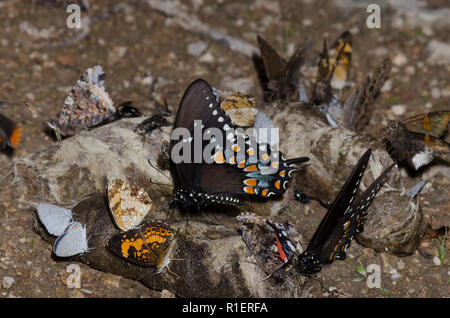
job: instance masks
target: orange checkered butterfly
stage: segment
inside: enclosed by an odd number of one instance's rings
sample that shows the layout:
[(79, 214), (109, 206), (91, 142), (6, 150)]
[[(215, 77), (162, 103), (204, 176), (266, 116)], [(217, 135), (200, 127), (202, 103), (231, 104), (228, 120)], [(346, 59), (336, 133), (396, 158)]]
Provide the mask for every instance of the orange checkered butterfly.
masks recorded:
[[(171, 159), (175, 166), (176, 176), (175, 180), (174, 195), (175, 202), (182, 207), (194, 207), (198, 209), (209, 204), (214, 204), (236, 205), (241, 203), (240, 198), (255, 196), (265, 198), (282, 195), (286, 189), (287, 183), (296, 168), (291, 165), (307, 162), (310, 158), (304, 157), (285, 160), (281, 152), (272, 151), (268, 144), (256, 141), (256, 137), (236, 134), (235, 130), (236, 126), (221, 107), (218, 99), (213, 89), (206, 81), (198, 79), (187, 88), (181, 101), (176, 118), (174, 128), (184, 128), (189, 131), (189, 135), (176, 137), (172, 136), (172, 144)], [(182, 155), (187, 154), (188, 159), (174, 162), (174, 153)], [(194, 136), (194, 130), (201, 128), (200, 141)], [(254, 155), (263, 153), (260, 157)], [(197, 148), (200, 143), (201, 151)]]
[(402, 121), (391, 121), (388, 126), (386, 137), (387, 142), (392, 148), (396, 157), (399, 162), (406, 160), (413, 167), (417, 170), (421, 167), (431, 162), (435, 156), (450, 154), (450, 146), (443, 138), (447, 130), (450, 117), (450, 110), (445, 110), (421, 114)]
[(381, 62), (373, 72), (372, 75), (368, 75), (356, 86), (351, 90), (343, 101), (338, 101), (334, 100), (323, 106), (322, 110), (331, 126), (342, 126), (348, 129), (361, 133), (366, 125), (370, 122), (372, 115), (376, 98), (379, 96), (381, 87), (385, 82), (389, 75), (391, 67), (391, 61), (387, 58)]
[(6, 149), (8, 146), (12, 148), (16, 148), (20, 141), (22, 132), (22, 128), (18, 126), (11, 120), (4, 115), (0, 114), (0, 149)]
[(287, 222), (282, 224), (262, 217), (253, 213), (242, 213), (235, 218), (238, 224), (241, 232), (242, 238), (254, 256), (261, 269), (268, 275), (277, 276), (282, 273), (280, 269), (290, 261), (296, 252), (300, 251), (299, 235), (295, 229)]
[(356, 198), (357, 191), (371, 154), (371, 148), (365, 152), (356, 165), (337, 196), (333, 202), (312, 238), (305, 252), (299, 255), (297, 261), (297, 269), (299, 273), (309, 275), (320, 271), (323, 265), (331, 263), (336, 259), (345, 259), (346, 255), (346, 250), (355, 235), (363, 231), (366, 214), (367, 209), (373, 200), (386, 179), (394, 164), (387, 168), (367, 189), (363, 194)]
[(300, 69), (304, 60), (304, 53), (308, 43), (307, 41), (305, 45), (300, 45), (290, 59), (289, 62), (284, 59), (278, 53), (270, 44), (258, 35), (257, 40), (266, 74), (269, 80), (268, 86), (268, 90), (274, 93), (275, 96), (279, 99), (286, 99), (290, 97), (294, 97), (300, 78)]
[(173, 247), (172, 241), (175, 233), (174, 230), (164, 223), (160, 222), (148, 222), (143, 224), (138, 228), (133, 229), (113, 235), (108, 241), (107, 248), (112, 252), (120, 257), (122, 257), (131, 262), (138, 265), (143, 266), (155, 267), (157, 269), (161, 269), (168, 265), (170, 261), (171, 248)]

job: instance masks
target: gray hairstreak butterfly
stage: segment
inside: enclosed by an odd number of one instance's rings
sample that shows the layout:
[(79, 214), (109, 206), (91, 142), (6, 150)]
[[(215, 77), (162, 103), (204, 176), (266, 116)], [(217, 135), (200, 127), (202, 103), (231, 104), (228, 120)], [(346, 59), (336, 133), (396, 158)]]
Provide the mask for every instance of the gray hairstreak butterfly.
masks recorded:
[(54, 245), (53, 250), (54, 254), (59, 257), (69, 257), (78, 254), (86, 252), (88, 249), (86, 233), (86, 227), (78, 222), (72, 222), (67, 228), (62, 235), (57, 238)]
[(46, 203), (40, 203), (37, 208), (37, 212), (40, 220), (50, 234), (55, 236), (59, 236), (63, 234), (66, 229), (69, 225), (72, 219), (72, 211), (69, 209), (60, 207), (52, 204)]

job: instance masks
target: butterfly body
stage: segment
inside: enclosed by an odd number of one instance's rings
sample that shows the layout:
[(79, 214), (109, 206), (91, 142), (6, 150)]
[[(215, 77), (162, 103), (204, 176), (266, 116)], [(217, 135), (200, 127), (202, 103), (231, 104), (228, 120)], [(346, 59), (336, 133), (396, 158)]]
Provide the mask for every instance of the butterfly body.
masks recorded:
[[(177, 115), (174, 129), (182, 128), (188, 131), (190, 136), (195, 137), (181, 136), (177, 139), (172, 139), (171, 158), (174, 164), (177, 177), (174, 189), (174, 198), (181, 206), (188, 207), (192, 206), (198, 208), (211, 204), (220, 204), (233, 205), (240, 204), (240, 198), (254, 196), (265, 198), (283, 194), (293, 171), (297, 169), (291, 165), (305, 162), (310, 159), (304, 157), (285, 160), (281, 152), (272, 151), (268, 144), (257, 142), (255, 137), (237, 131), (238, 126), (229, 118), (219, 104), (219, 100), (211, 86), (203, 80), (196, 80), (187, 89), (181, 101)], [(187, 160), (174, 161), (174, 155), (183, 153), (188, 150)], [(195, 129), (201, 130), (200, 137), (209, 136), (209, 140), (204, 138), (199, 141), (195, 135)], [(219, 141), (214, 147), (213, 141)], [(200, 161), (195, 159), (198, 154)]]
[(370, 148), (361, 158), (346, 181), (344, 185), (325, 215), (309, 244), (305, 252), (299, 255), (297, 261), (297, 269), (299, 273), (308, 275), (320, 271), (323, 265), (331, 263), (336, 259), (345, 259), (347, 249), (355, 235), (363, 231), (366, 214), (367, 209), (383, 184), (394, 164), (389, 167), (370, 185), (364, 193), (357, 198), (356, 196), (359, 185), (369, 160), (371, 153)]

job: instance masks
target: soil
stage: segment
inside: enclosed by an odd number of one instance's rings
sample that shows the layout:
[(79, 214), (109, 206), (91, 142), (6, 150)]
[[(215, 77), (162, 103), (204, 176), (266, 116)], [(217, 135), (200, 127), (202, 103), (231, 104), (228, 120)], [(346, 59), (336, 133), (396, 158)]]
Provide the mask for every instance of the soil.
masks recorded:
[[(0, 100), (4, 102), (1, 112), (22, 125), (24, 131), (20, 146), (12, 152), (0, 154), (0, 164), (8, 164), (13, 158), (27, 155), (55, 143), (54, 137), (47, 131), (45, 121), (57, 115), (69, 90), (86, 68), (100, 63), (106, 72), (105, 86), (115, 104), (130, 100), (145, 114), (151, 115), (158, 112), (156, 101), (166, 100), (174, 112), (185, 89), (195, 78), (203, 78), (218, 88), (233, 90), (246, 90), (255, 95), (258, 104), (263, 102), (263, 95), (253, 61), (246, 56), (210, 38), (180, 27), (175, 19), (154, 10), (147, 4), (134, 1), (91, 1), (89, 10), (80, 14), (97, 17), (106, 12), (102, 19), (96, 19), (85, 37), (72, 43), (67, 43), (81, 32), (67, 29), (64, 1), (7, 1), (0, 2)], [(450, 97), (449, 59), (438, 66), (431, 59), (427, 47), (432, 40), (450, 44), (448, 25), (438, 24), (416, 26), (401, 18), (401, 6), (383, 8), (381, 29), (368, 29), (365, 23), (368, 14), (365, 6), (357, 5), (355, 1), (280, 1), (189, 0), (173, 2), (180, 8), (215, 29), (256, 45), (256, 35), (260, 34), (287, 58), (296, 45), (307, 38), (311, 39), (310, 60), (320, 51), (323, 38), (330, 44), (347, 28), (353, 33), (353, 56), (350, 76), (353, 83), (357, 83), (385, 57), (390, 57), (394, 64), (389, 83), (377, 102), (373, 117), (365, 133), (377, 136), (390, 119), (404, 119), (424, 112), (448, 108)], [(0, 297), (167, 297), (168, 293), (150, 290), (138, 282), (97, 271), (81, 263), (81, 289), (69, 289), (66, 284), (69, 274), (65, 271), (71, 263), (52, 260), (50, 246), (34, 232), (30, 208), (0, 201)], [(306, 282), (304, 297), (350, 296), (362, 297), (449, 297), (450, 268), (448, 254), (441, 257), (440, 265), (436, 264), (442, 245), (448, 250), (449, 242), (433, 237), (422, 242), (421, 249), (431, 255), (428, 259), (418, 252), (402, 258), (383, 253), (377, 253), (354, 242), (345, 261), (338, 261), (322, 269), (322, 281), (312, 278)], [(450, 224), (450, 177), (445, 166), (436, 164), (414, 173), (403, 171), (407, 190), (424, 178), (428, 182), (417, 197), (427, 221), (435, 228)], [(311, 202), (309, 212), (298, 229), (307, 242), (326, 211), (317, 202)], [(381, 272), (381, 288), (368, 288), (365, 277), (357, 271), (358, 267), (366, 268), (371, 264), (379, 265)], [(430, 0), (416, 10), (446, 10), (447, 1)], [(200, 41), (207, 45), (201, 54), (188, 50), (188, 45)], [(35, 109), (26, 107), (23, 101), (30, 103)], [(300, 202), (292, 201), (292, 209)], [(15, 281), (9, 287), (10, 277)]]

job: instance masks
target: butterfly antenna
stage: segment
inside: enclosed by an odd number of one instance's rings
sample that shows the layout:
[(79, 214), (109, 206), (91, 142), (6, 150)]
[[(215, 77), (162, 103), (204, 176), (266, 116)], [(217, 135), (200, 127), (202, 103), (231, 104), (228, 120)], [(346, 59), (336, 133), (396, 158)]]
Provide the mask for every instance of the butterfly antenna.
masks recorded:
[(173, 184), (171, 184), (159, 183), (152, 180), (152, 177), (151, 179), (150, 177), (149, 182), (156, 185), (167, 186), (173, 186)]
[(27, 101), (23, 101), (24, 105), (27, 107), (28, 107), (42, 115), (48, 118), (49, 118), (48, 114), (44, 113), (43, 111), (36, 107), (32, 105), (28, 102)]
[[(166, 175), (163, 171), (154, 165), (152, 163), (150, 159), (151, 158), (148, 158), (148, 162), (150, 166), (160, 173), (167, 178), (170, 182), (173, 187), (173, 183), (171, 178)], [(154, 183), (151, 181), (150, 181), (150, 182)]]

